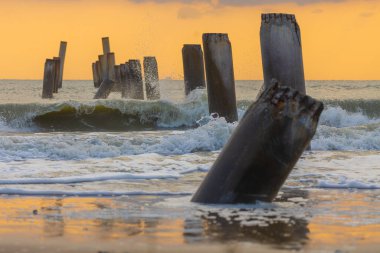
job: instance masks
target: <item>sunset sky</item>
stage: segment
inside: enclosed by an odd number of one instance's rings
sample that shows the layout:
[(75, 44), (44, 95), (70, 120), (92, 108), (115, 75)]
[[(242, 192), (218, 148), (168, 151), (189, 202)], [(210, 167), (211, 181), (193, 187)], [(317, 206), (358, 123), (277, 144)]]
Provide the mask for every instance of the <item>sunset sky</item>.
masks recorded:
[(158, 57), (160, 78), (170, 77), (176, 79), (183, 79), (181, 51), (183, 44), (201, 43), (201, 34), (207, 32), (219, 32), (228, 33), (232, 44), (236, 79), (262, 79), (262, 70), (259, 40), (260, 14), (264, 12), (276, 12), (295, 13), (301, 28), (303, 45), (304, 63), (306, 79), (318, 80), (349, 79), (380, 80), (380, 1), (375, 0), (216, 0), (30, 0), (1, 0), (0, 19), (2, 36), (0, 50), (0, 79), (42, 79), (44, 60), (57, 55), (60, 40), (68, 41), (64, 79), (92, 79), (91, 64), (101, 52), (101, 37), (110, 36), (111, 49), (116, 55), (117, 64), (130, 59), (151, 55)]

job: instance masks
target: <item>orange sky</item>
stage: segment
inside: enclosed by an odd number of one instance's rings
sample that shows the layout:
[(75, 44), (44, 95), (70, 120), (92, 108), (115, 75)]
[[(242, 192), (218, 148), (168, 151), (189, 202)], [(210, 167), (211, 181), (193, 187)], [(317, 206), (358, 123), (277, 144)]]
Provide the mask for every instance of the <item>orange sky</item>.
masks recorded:
[(68, 40), (64, 79), (92, 79), (91, 64), (101, 52), (101, 37), (109, 35), (111, 42), (111, 50), (115, 52), (117, 64), (131, 58), (142, 58), (146, 55), (155, 55), (158, 59), (160, 78), (171, 77), (177, 79), (183, 78), (181, 51), (183, 43), (201, 43), (201, 35), (205, 32), (228, 32), (232, 43), (236, 79), (262, 79), (262, 72), (259, 40), (260, 16), (261, 12), (281, 12), (294, 13), (301, 27), (306, 79), (351, 79), (380, 80), (380, 0), (283, 0), (185, 0), (181, 1), (169, 0), (14, 0), (0, 0), (0, 21), (2, 34), (0, 44), (0, 79), (42, 79), (44, 60), (57, 55), (60, 40)]

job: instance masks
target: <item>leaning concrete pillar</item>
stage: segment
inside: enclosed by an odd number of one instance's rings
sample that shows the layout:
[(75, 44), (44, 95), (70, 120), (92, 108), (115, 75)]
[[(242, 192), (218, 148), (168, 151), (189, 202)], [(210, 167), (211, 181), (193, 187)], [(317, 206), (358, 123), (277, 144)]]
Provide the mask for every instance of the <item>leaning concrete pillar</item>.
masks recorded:
[(100, 83), (98, 71), (97, 67), (97, 63), (95, 62), (96, 63), (92, 63), (92, 69), (93, 77), (94, 87), (97, 88), (99, 87)]
[(203, 54), (202, 50), (201, 45), (196, 45), (185, 44), (182, 50), (183, 66), (184, 72), (185, 92), (186, 96), (193, 90), (197, 88), (205, 88), (206, 86), (205, 82), (204, 63)]
[[(112, 90), (115, 83), (115, 57), (114, 53), (108, 53), (106, 56), (106, 70), (105, 77), (102, 82), (94, 98), (97, 99), (105, 99), (108, 97)], [(101, 59), (103, 58), (102, 56)]]
[(262, 92), (260, 96), (249, 108), (243, 117), (199, 188), (192, 198), (194, 202), (218, 204), (247, 203), (258, 201), (272, 202), (303, 152), (314, 136), (323, 107), (322, 103), (293, 89), (274, 83)]
[(237, 108), (236, 104), (235, 85), (233, 64), (231, 44), (228, 37), (228, 34), (203, 34), (203, 42), (206, 72), (209, 109), (209, 113), (216, 113), (221, 117), (225, 117), (228, 122), (234, 122), (238, 120)]
[(54, 80), (55, 72), (54, 74), (55, 68), (55, 61), (51, 59), (47, 59), (45, 63), (44, 69), (43, 88), (42, 94), (42, 98), (46, 99), (47, 98), (53, 98)]
[(288, 86), (297, 90), (306, 95), (306, 93), (301, 40), (301, 35), (299, 26), (294, 15), (286, 14), (262, 14), (262, 20), (260, 32), (262, 59), (264, 78), (264, 83), (266, 86), (271, 83), (272, 79), (276, 79), (283, 85)]
[(156, 100), (160, 99), (160, 92), (159, 81), (158, 68), (157, 61), (155, 57), (144, 57), (144, 63), (143, 61), (144, 71), (144, 77), (145, 81), (146, 95), (148, 100)]
[(144, 92), (142, 74), (140, 61), (138, 60), (129, 60), (129, 66), (130, 86), (130, 97), (133, 99), (137, 99), (144, 100)]
[(67, 42), (63, 41), (61, 41), (60, 46), (59, 53), (60, 63), (59, 78), (58, 85), (59, 83), (58, 88), (62, 88), (63, 76), (64, 67), (66, 51), (67, 46)]

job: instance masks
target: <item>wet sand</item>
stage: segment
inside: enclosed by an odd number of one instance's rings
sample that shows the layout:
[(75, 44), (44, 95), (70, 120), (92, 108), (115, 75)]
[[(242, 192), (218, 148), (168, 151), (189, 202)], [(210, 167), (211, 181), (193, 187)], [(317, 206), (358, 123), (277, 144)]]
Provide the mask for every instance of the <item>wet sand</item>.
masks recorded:
[[(0, 203), (2, 210), (0, 217), (0, 252), (210, 252), (275, 252), (377, 252), (380, 247), (380, 224), (378, 220), (379, 207), (376, 202), (366, 203), (371, 196), (364, 192), (348, 192), (336, 199), (332, 199), (333, 193), (325, 191), (312, 193), (308, 203), (300, 196), (299, 207), (305, 207), (304, 217), (273, 217), (273, 222), (256, 222), (265, 218), (255, 214), (256, 220), (248, 219), (243, 222), (241, 218), (251, 211), (247, 209), (235, 210), (226, 215), (226, 209), (195, 215), (180, 214), (183, 210), (165, 215), (165, 209), (160, 209), (160, 203), (165, 202), (165, 198), (150, 197), (86, 198), (1, 196)], [(308, 205), (317, 208), (324, 208), (325, 212), (311, 215), (307, 219)], [(173, 207), (175, 202), (180, 206), (183, 201), (188, 201), (181, 198), (172, 198), (169, 202)], [(188, 212), (199, 212), (198, 208), (191, 207)], [(157, 208), (157, 214), (147, 211), (152, 208)], [(338, 210), (335, 214), (329, 210)], [(364, 217), (370, 215), (373, 211), (373, 217)], [(362, 214), (363, 208), (368, 212)]]

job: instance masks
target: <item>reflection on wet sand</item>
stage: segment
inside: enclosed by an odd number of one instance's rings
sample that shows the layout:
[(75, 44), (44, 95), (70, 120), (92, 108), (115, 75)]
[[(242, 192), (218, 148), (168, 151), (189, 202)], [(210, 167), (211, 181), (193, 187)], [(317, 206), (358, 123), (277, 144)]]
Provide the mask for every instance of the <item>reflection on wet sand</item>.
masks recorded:
[[(342, 197), (342, 194), (335, 198), (333, 193), (325, 191), (315, 191), (309, 198), (322, 200), (312, 203), (310, 208), (303, 197), (308, 197), (308, 193), (292, 191), (293, 195), (286, 193), (278, 197), (279, 205), (282, 201), (291, 208), (292, 204), (303, 212), (314, 212), (311, 216), (298, 217), (289, 211), (289, 215), (276, 214), (276, 205), (262, 208), (210, 208), (202, 206), (166, 207), (158, 206), (154, 204), (165, 200), (139, 197), (126, 199), (114, 198), (64, 198), (12, 197), (0, 198), (0, 205), (3, 209), (0, 213), (0, 238), (13, 235), (18, 238), (39, 239), (32, 243), (42, 243), (51, 240), (61, 240), (65, 242), (91, 244), (111, 243), (116, 246), (128, 243), (141, 243), (150, 247), (163, 246), (210, 245), (225, 245), (245, 243), (257, 245), (267, 245), (274, 249), (295, 250), (326, 248), (340, 249), (343, 238), (352, 248), (377, 244), (380, 237), (380, 225), (376, 220), (379, 216), (379, 206), (368, 198), (368, 193), (362, 195), (358, 193)], [(372, 222), (368, 224), (358, 222), (364, 218)], [(352, 213), (358, 208), (368, 212), (360, 212)], [(176, 209), (176, 215), (171, 216), (172, 209)], [(0, 244), (4, 246), (4, 241), (0, 240)], [(374, 217), (369, 217), (372, 211)], [(295, 199), (300, 199), (298, 203)]]

